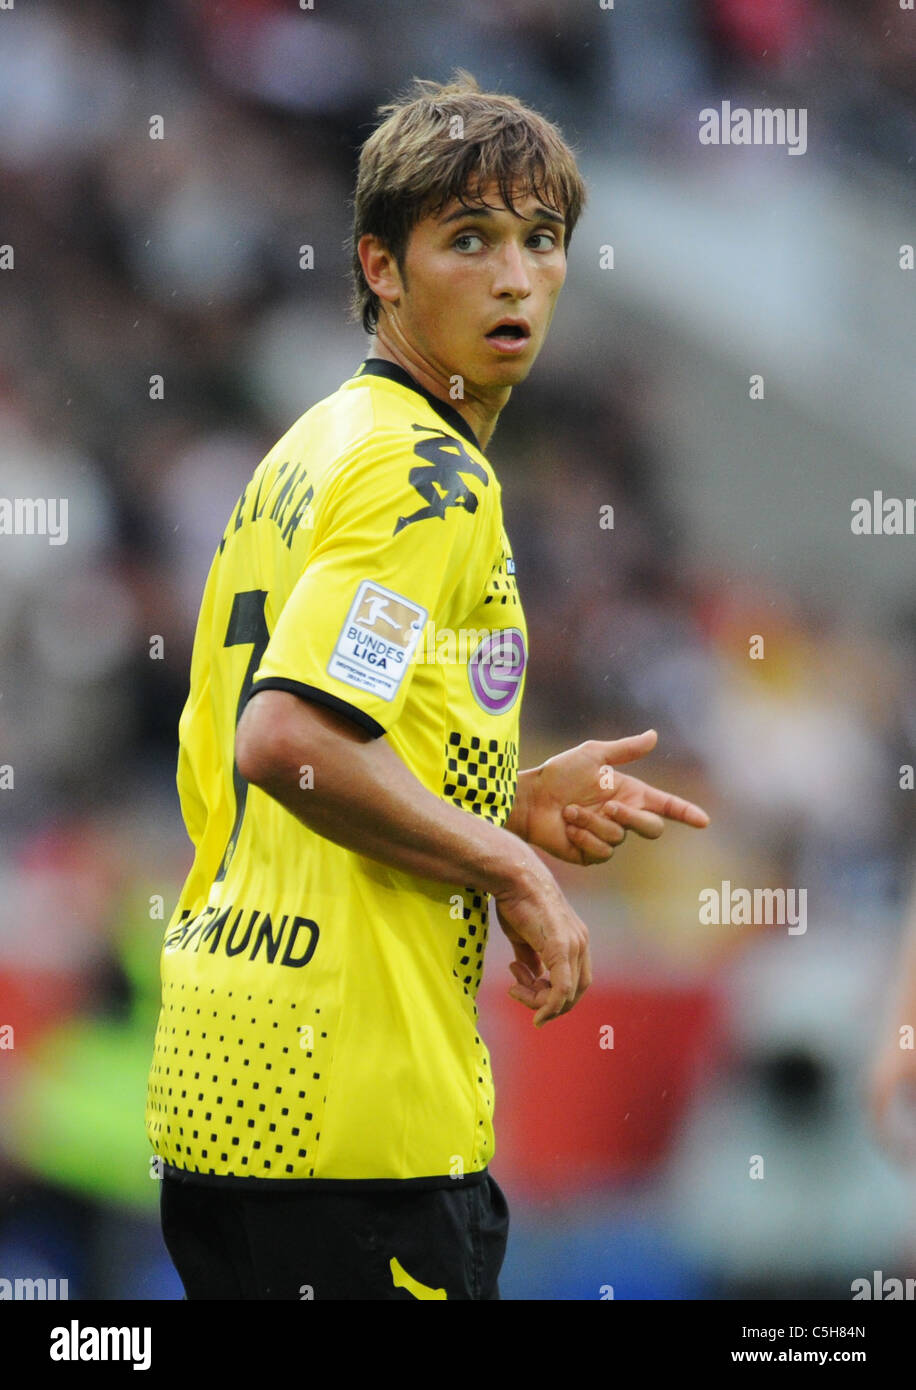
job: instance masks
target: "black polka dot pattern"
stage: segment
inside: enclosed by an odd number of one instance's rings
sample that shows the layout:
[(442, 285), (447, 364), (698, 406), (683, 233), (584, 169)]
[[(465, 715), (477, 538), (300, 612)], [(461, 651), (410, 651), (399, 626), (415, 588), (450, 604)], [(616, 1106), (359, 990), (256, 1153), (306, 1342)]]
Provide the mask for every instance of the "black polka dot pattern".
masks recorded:
[[(319, 1010), (303, 1003), (245, 991), (220, 993), (203, 983), (173, 983), (166, 980), (149, 1081), (149, 1110), (154, 1116), (149, 1133), (157, 1154), (173, 1166), (210, 1175), (305, 1178), (313, 1176), (325, 1097), (323, 1075), (330, 1048)], [(275, 1036), (270, 1049), (264, 1041), (268, 1031)]]

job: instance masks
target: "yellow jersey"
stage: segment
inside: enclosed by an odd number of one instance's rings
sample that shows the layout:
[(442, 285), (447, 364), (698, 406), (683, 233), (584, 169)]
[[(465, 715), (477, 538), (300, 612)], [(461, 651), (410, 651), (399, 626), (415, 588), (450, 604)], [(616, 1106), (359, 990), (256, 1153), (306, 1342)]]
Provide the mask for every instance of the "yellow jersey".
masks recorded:
[[(343, 713), (390, 745), (427, 790), (497, 825), (507, 821), (516, 792), (520, 709), (527, 659), (527, 636), (496, 476), (463, 417), (392, 362), (368, 358), (338, 390), (305, 413), (260, 463), (229, 519), (207, 578), (192, 653), (189, 694), (179, 725), (178, 790), (195, 859), (164, 937), (161, 958), (162, 1001), (148, 1086), (147, 1134), (166, 1171), (214, 1184), (261, 1188), (267, 1183), (432, 1187), (482, 1180), (493, 1151), (493, 1085), (487, 1048), (478, 1032), (476, 998), (487, 942), (488, 899), (475, 889), (418, 878), (337, 845), (313, 831), (239, 773), (233, 756), (237, 720), (252, 693), (279, 688)], [(318, 771), (302, 763), (302, 798), (319, 793)]]

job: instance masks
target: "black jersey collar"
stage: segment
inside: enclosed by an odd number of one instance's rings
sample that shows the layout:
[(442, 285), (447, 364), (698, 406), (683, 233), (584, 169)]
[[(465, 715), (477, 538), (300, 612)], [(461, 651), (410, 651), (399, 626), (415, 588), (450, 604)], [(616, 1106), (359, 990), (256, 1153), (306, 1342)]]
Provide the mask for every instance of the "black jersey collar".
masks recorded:
[(481, 447), (472, 429), (455, 407), (437, 397), (423, 386), (401, 366), (386, 359), (376, 358), (366, 358), (354, 376), (372, 375), (389, 379), (421, 395), (427, 402), (448, 424), (477, 449), (482, 452)]

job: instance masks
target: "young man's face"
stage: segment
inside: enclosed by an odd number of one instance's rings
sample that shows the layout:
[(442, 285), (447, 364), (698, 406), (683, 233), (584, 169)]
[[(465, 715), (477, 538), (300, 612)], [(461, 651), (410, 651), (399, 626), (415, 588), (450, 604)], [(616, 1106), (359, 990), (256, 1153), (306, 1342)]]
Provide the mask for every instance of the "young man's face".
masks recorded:
[[(448, 379), (458, 374), (472, 391), (504, 390), (526, 379), (544, 341), (566, 273), (563, 216), (531, 195), (513, 200), (520, 217), (508, 210), (494, 183), (481, 190), (488, 207), (464, 206), (456, 199), (417, 224), (411, 231), (404, 259), (406, 289), (402, 286), (396, 305), (388, 301), (389, 328), (438, 375)], [(505, 319), (520, 321), (516, 327), (498, 330)]]

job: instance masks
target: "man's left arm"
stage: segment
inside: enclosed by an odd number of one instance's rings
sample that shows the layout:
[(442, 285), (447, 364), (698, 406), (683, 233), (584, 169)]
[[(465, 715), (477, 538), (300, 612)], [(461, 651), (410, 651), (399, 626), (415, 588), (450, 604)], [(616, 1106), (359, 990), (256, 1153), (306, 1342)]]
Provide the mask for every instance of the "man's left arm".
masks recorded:
[(652, 751), (658, 741), (655, 729), (642, 734), (612, 741), (589, 740), (519, 774), (516, 799), (505, 827), (522, 839), (564, 861), (582, 866), (607, 862), (629, 829), (645, 838), (656, 839), (663, 833), (666, 819), (704, 829), (710, 818), (701, 807), (616, 770), (615, 765), (631, 763)]

